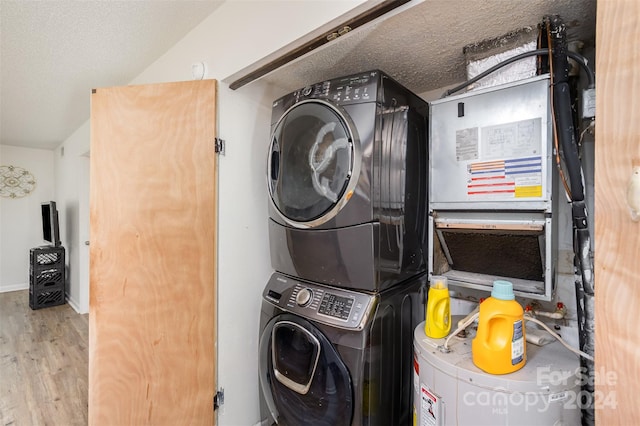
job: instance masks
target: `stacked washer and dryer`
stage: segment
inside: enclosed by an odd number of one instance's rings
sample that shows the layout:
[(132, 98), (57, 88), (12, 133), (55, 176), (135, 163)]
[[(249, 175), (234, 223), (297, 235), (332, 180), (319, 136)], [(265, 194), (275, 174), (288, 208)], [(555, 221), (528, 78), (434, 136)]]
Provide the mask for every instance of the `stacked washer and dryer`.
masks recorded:
[(425, 317), (421, 290), (426, 282), (427, 202), (428, 104), (378, 69), (309, 86), (274, 101), (267, 176), (270, 197), (269, 228), (271, 259), (275, 271), (264, 289), (260, 325), (259, 360), (261, 415), (265, 424), (308, 425), (376, 425), (411, 424), (413, 330)]

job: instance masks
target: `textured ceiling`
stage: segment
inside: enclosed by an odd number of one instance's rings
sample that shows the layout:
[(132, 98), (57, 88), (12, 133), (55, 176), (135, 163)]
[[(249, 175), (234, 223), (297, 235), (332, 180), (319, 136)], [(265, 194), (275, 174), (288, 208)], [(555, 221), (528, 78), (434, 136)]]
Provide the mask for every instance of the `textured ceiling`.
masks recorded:
[(21, 0), (0, 0), (0, 144), (54, 149), (87, 120), (90, 112), (89, 97), (91, 88), (126, 84), (139, 74), (218, 7), (222, 1), (136, 1), (132, 0), (118, 1), (80, 1), (58, 0), (41, 1)]
[(317, 50), (267, 75), (264, 79), (279, 87), (282, 95), (309, 84), (331, 78), (375, 68), (383, 70), (416, 93), (421, 94), (466, 80), (463, 47), (469, 44), (499, 37), (526, 27), (536, 28), (545, 15), (558, 14), (566, 23), (569, 40), (582, 40), (587, 48), (593, 49), (595, 40), (596, 0), (425, 0), (409, 3), (393, 16), (379, 20), (365, 27), (352, 31)]
[[(219, 6), (223, 1), (155, 0), (96, 1), (51, 0), (47, 1), (0, 0), (0, 144), (52, 149), (58, 146), (89, 118), (89, 94), (91, 88), (127, 84)], [(545, 14), (559, 14), (567, 23), (570, 39), (580, 40), (593, 47), (595, 36), (595, 0), (413, 0), (390, 16), (353, 31), (262, 78), (275, 85), (282, 94), (321, 80), (376, 68), (382, 69), (415, 92), (420, 94), (465, 80), (463, 49), (465, 45), (500, 36), (527, 26), (536, 26)]]

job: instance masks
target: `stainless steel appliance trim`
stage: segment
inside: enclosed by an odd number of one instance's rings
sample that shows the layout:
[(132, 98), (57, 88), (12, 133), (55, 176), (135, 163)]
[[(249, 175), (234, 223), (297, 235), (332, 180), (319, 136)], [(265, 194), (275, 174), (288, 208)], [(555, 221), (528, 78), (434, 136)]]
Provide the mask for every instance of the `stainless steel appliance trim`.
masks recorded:
[[(316, 337), (303, 327), (291, 321), (279, 321), (274, 324), (272, 331), (272, 360), (275, 376), (277, 380), (290, 389), (302, 395), (306, 395), (309, 390), (315, 374), (321, 350), (320, 342)], [(290, 379), (280, 372), (277, 368), (275, 349), (275, 334), (278, 328), (285, 325), (294, 327), (300, 330), (306, 334), (317, 348), (317, 351), (310, 379), (306, 384), (300, 384)]]
[(529, 220), (521, 220), (503, 221), (487, 219), (468, 220), (452, 218), (445, 218), (435, 217), (435, 225), (437, 229), (465, 229), (488, 230), (503, 230), (540, 231), (544, 230), (545, 220), (537, 220), (533, 219)]
[(270, 134), (270, 144), (268, 152), (266, 180), (269, 193), (269, 201), (281, 219), (286, 223), (294, 227), (303, 229), (315, 227), (325, 223), (334, 218), (351, 197), (357, 185), (360, 176), (362, 159), (361, 144), (356, 127), (349, 115), (343, 108), (335, 104), (329, 100), (319, 99), (308, 99), (296, 103), (286, 110), (278, 120), (273, 128), (276, 129), (285, 117), (294, 109), (304, 104), (311, 103), (319, 104), (331, 109), (343, 120), (347, 128), (347, 133), (351, 136), (352, 161), (348, 185), (342, 196), (334, 205), (330, 210), (320, 217), (314, 220), (305, 222), (294, 221), (282, 213), (273, 200), (273, 196), (269, 180), (271, 175), (271, 163), (270, 158), (273, 148), (274, 134)]
[[(274, 272), (263, 294), (263, 300), (287, 312), (323, 324), (331, 326), (339, 329), (360, 331), (364, 328), (377, 305), (379, 295), (332, 287), (316, 283), (310, 283)], [(319, 305), (325, 293), (329, 293), (338, 296), (353, 299), (353, 306), (350, 317), (347, 321), (323, 314), (318, 313), (318, 308), (315, 300), (317, 299)], [(295, 303), (296, 288), (306, 288), (314, 292), (314, 302), (302, 307)], [(281, 295), (280, 299), (275, 299), (267, 294), (270, 289), (276, 289)], [(353, 314), (358, 314), (354, 320)], [(279, 287), (275, 287), (276, 282)]]

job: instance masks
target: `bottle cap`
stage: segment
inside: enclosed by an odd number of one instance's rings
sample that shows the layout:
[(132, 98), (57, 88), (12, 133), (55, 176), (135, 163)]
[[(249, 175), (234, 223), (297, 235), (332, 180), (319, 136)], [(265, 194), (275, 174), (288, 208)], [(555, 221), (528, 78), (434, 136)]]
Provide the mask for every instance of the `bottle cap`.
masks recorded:
[(511, 282), (507, 281), (499, 280), (493, 281), (493, 287), (491, 295), (493, 298), (501, 300), (514, 300), (515, 298), (513, 290), (513, 286)]
[(430, 287), (434, 289), (447, 289), (448, 287), (448, 281), (447, 277), (443, 276), (432, 276), (431, 281), (431, 285)]

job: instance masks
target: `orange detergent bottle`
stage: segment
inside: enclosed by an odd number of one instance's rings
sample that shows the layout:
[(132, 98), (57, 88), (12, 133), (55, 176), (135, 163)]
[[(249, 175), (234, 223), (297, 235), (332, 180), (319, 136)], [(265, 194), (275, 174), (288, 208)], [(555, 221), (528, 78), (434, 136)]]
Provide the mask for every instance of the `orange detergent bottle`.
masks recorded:
[(447, 278), (443, 276), (432, 276), (431, 283), (428, 293), (428, 297), (426, 310), (425, 329), (425, 333), (428, 337), (435, 338), (444, 338), (449, 334), (451, 326), (450, 301)]
[(515, 299), (511, 282), (498, 280), (494, 282), (491, 296), (481, 303), (479, 309), (478, 327), (476, 336), (472, 342), (472, 360), (477, 367), (490, 374), (507, 374), (518, 370), (526, 364), (526, 351), (524, 317), (523, 307)]

